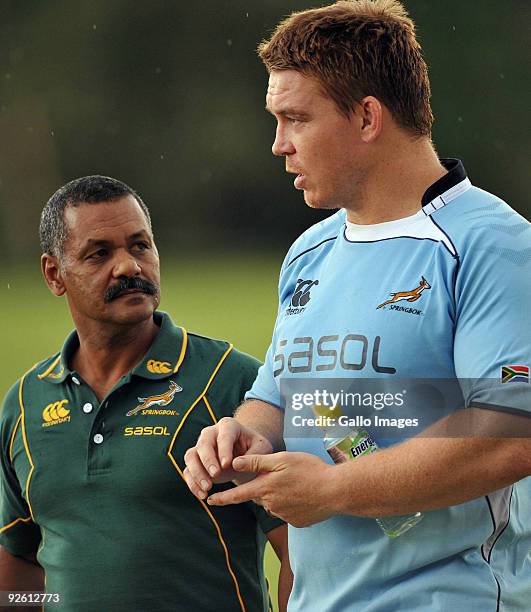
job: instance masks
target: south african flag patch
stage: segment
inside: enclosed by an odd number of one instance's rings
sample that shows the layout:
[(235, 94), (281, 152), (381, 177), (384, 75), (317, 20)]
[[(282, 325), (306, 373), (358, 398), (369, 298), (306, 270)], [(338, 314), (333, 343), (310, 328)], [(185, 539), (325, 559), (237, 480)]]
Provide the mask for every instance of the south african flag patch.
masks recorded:
[(502, 367), (501, 373), (502, 383), (514, 382), (518, 382), (529, 383), (529, 376), (530, 370), (529, 366), (517, 365), (507, 365)]

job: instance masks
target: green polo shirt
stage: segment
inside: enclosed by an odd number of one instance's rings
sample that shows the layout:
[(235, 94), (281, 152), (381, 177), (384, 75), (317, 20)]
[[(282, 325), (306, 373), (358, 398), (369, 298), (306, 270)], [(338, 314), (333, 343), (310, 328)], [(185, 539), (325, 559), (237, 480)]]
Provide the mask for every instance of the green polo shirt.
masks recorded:
[[(209, 507), (190, 493), (183, 479), (184, 452), (194, 445), (202, 429), (231, 414), (255, 379), (259, 364), (255, 359), (234, 349), (230, 344), (189, 333), (174, 325), (167, 314), (155, 313), (155, 320), (161, 328), (145, 358), (99, 402), (91, 388), (68, 365), (79, 341), (74, 331), (67, 339), (61, 352), (34, 366), (7, 394), (0, 417), (2, 451), (0, 544), (16, 556), (34, 552), (45, 571), (47, 592), (61, 594), (62, 604), (49, 610), (150, 612), (184, 610), (260, 611), (269, 608), (263, 572), (264, 533), (282, 524), (251, 503), (226, 507)], [(213, 488), (220, 490), (233, 485), (221, 485)]]

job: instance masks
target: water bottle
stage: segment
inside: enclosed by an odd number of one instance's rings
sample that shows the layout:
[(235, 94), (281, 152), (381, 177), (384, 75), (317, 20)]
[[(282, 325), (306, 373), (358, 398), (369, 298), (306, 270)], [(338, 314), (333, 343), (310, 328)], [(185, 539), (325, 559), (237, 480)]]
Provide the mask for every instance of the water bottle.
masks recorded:
[[(345, 436), (345, 428), (339, 425), (325, 426), (325, 435), (323, 439), (324, 448), (335, 463), (338, 464), (354, 460), (361, 456), (378, 451), (379, 447), (367, 432), (361, 429), (357, 430), (351, 428)], [(405, 515), (381, 517), (375, 520), (386, 535), (391, 538), (396, 538), (415, 526), (423, 517), (421, 511)], [(333, 421), (342, 413), (338, 407), (326, 408), (326, 416)], [(319, 406), (314, 409), (318, 416), (324, 416), (323, 407)]]

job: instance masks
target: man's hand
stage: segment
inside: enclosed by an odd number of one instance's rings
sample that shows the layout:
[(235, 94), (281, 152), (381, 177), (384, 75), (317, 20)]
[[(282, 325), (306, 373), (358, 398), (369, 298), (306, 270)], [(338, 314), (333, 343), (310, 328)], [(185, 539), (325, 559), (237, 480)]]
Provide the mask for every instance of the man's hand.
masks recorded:
[(261, 505), (270, 513), (297, 527), (305, 527), (324, 520), (337, 513), (335, 507), (331, 484), (334, 479), (335, 467), (310, 454), (295, 452), (281, 452), (265, 456), (248, 454), (234, 459), (232, 466), (236, 472), (259, 474), (253, 480), (229, 490), (214, 494), (208, 498), (208, 504), (223, 506), (252, 500)]
[[(45, 587), (44, 572), (41, 566), (37, 563), (35, 554), (29, 554), (25, 557), (14, 556), (4, 548), (0, 546), (0, 591), (30, 591), (45, 592)], [(29, 606), (2, 606), (2, 610), (21, 612), (34, 612), (40, 608)]]
[(233, 458), (248, 454), (259, 455), (272, 453), (273, 448), (268, 439), (252, 429), (245, 427), (234, 418), (224, 417), (216, 425), (208, 427), (202, 430), (195, 447), (189, 449), (184, 456), (186, 467), (184, 471), (184, 477), (187, 484), (193, 494), (200, 499), (205, 499), (213, 483), (227, 482), (233, 480), (244, 482), (249, 479), (245, 475), (232, 469)]

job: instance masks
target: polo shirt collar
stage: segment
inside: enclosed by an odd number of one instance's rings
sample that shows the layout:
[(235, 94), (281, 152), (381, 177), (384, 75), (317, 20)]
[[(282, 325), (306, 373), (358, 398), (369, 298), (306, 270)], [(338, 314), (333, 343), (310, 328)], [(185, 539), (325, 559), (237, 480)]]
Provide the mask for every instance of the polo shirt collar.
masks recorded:
[[(175, 374), (184, 360), (187, 346), (187, 333), (185, 329), (174, 325), (169, 315), (161, 311), (156, 311), (153, 316), (155, 323), (161, 327), (147, 353), (142, 360), (130, 373), (148, 379), (163, 379)], [(55, 384), (63, 383), (68, 377), (75, 377), (76, 373), (70, 369), (68, 365), (79, 346), (79, 338), (75, 330), (69, 334), (64, 343), (60, 354), (44, 367), (38, 375), (39, 378)]]
[(75, 374), (69, 369), (68, 364), (71, 358), (79, 346), (79, 340), (75, 329), (67, 337), (59, 355), (52, 360), (52, 362), (47, 364), (38, 375), (39, 379), (52, 383), (57, 384), (63, 383), (68, 378)]
[(471, 187), (470, 181), (467, 176), (464, 166), (460, 160), (451, 158), (442, 158), (439, 160), (448, 172), (428, 187), (422, 197), (421, 204), (423, 211), (427, 214), (456, 198)]
[(160, 330), (142, 361), (132, 370), (131, 374), (149, 379), (163, 379), (175, 374), (178, 370), (184, 359), (186, 353), (187, 343), (187, 333), (185, 329), (174, 325), (168, 314), (163, 312), (155, 312), (154, 317), (155, 323), (160, 326)]

